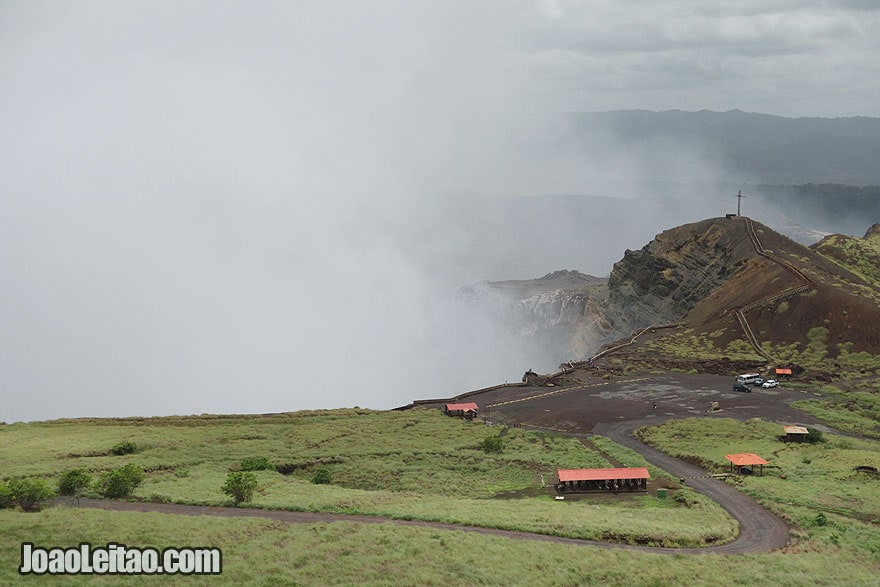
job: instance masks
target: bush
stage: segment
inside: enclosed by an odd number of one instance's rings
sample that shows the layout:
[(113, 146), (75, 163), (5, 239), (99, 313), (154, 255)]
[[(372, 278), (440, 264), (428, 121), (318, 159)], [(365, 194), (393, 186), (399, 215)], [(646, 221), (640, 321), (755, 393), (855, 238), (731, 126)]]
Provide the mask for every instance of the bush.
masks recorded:
[(124, 497), (130, 495), (138, 485), (142, 483), (145, 478), (145, 474), (143, 470), (140, 466), (132, 464), (128, 464), (114, 470), (103, 473), (99, 479), (97, 485), (97, 491), (105, 497), (114, 498)]
[(137, 449), (137, 444), (133, 442), (124, 442), (114, 445), (111, 449), (111, 453), (118, 456), (134, 453)]
[(823, 435), (822, 431), (817, 429), (813, 427), (809, 427), (806, 441), (813, 444), (823, 442)]
[(484, 439), (480, 445), (482, 450), (487, 453), (500, 453), (503, 451), (504, 445), (503, 439), (500, 436), (496, 435), (494, 436), (490, 436)]
[(6, 483), (0, 482), (0, 509), (4, 509), (9, 508), (13, 506), (12, 496), (11, 491)]
[(251, 472), (246, 472), (240, 471), (230, 473), (221, 489), (226, 494), (233, 498), (236, 505), (243, 502), (248, 503), (252, 501), (254, 491), (258, 485), (257, 477)]
[(45, 480), (37, 479), (16, 478), (8, 481), (7, 486), (13, 504), (19, 506), (24, 512), (32, 512), (40, 510), (44, 502), (52, 498), (55, 494), (54, 490), (49, 487)]
[(79, 468), (64, 473), (60, 479), (59, 484), (59, 494), (69, 496), (80, 496), (87, 487), (92, 483), (92, 479), (85, 469)]
[(271, 463), (267, 457), (249, 457), (242, 460), (240, 467), (241, 471), (275, 470), (275, 466), (271, 464)]
[(328, 469), (324, 468), (319, 468), (315, 473), (311, 480), (312, 484), (330, 484), (332, 481), (332, 477), (331, 473)]

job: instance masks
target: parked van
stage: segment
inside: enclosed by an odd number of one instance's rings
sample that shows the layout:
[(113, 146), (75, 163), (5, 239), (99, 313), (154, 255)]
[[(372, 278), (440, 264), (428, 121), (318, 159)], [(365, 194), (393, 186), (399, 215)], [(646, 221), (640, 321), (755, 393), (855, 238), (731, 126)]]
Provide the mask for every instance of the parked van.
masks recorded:
[(749, 385), (756, 384), (761, 378), (760, 374), (756, 373), (748, 373), (737, 376), (736, 381), (741, 384), (745, 385)]

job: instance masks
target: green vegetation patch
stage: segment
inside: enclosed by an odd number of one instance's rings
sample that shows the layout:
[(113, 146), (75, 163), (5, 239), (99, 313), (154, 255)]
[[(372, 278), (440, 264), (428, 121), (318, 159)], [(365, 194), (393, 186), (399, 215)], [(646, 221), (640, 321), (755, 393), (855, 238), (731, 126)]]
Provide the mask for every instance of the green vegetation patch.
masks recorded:
[[(710, 578), (713, 586), (753, 585), (796, 586), (806, 585), (837, 586), (843, 576), (848, 587), (876, 585), (877, 559), (865, 551), (850, 548), (849, 539), (871, 538), (851, 526), (845, 534), (837, 528), (838, 518), (831, 514), (825, 527), (809, 530), (816, 533), (781, 553), (734, 556), (671, 556), (531, 541), (422, 527), (342, 522), (310, 524), (291, 524), (268, 520), (55, 508), (34, 515), (0, 510), (0, 535), (0, 584), (18, 584), (22, 579), (17, 573), (21, 542), (30, 541), (40, 545), (77, 545), (84, 540), (100, 546), (112, 542), (138, 546), (213, 545), (222, 549), (223, 573), (218, 576), (183, 580), (178, 576), (127, 577), (125, 583), (137, 585), (219, 584), (224, 585), (421, 585), (452, 586), (533, 584), (632, 586), (634, 576), (644, 585), (702, 585)], [(81, 584), (117, 584), (120, 577), (87, 577)], [(841, 535), (838, 546), (830, 542), (833, 534)]]
[[(814, 520), (820, 512), (841, 527), (851, 527), (860, 529), (845, 539), (846, 529), (838, 533), (838, 542), (849, 541), (852, 548), (862, 549), (880, 555), (880, 479), (854, 470), (859, 465), (880, 466), (880, 443), (873, 440), (864, 440), (824, 434), (824, 440), (816, 444), (783, 442), (781, 425), (757, 421), (742, 422), (730, 419), (693, 418), (640, 429), (640, 438), (663, 451), (701, 464), (711, 471), (727, 471), (725, 454), (746, 452), (755, 453), (769, 461), (763, 476), (753, 475), (738, 477), (736, 483), (745, 491), (775, 511), (780, 513), (808, 532), (817, 524), (804, 522), (808, 518)], [(863, 537), (857, 540), (851, 538), (857, 534)]]
[(819, 388), (823, 395), (822, 399), (807, 400), (795, 402), (792, 405), (821, 419), (838, 429), (873, 438), (880, 439), (880, 381), (872, 380), (827, 385)]
[[(611, 466), (600, 453), (586, 448), (576, 439), (539, 432), (488, 426), (481, 422), (447, 417), (438, 410), (416, 409), (398, 412), (343, 410), (247, 417), (204, 417), (142, 420), (70, 421), (11, 425), (0, 428), (0, 458), (5, 463), (4, 474), (49, 479), (56, 487), (62, 474), (77, 469), (97, 479), (108, 479), (116, 469), (138, 467), (146, 473), (142, 483), (132, 489), (133, 498), (156, 501), (219, 505), (248, 502), (228, 490), (229, 472), (247, 471), (256, 480), (249, 507), (376, 515), (539, 532), (566, 536), (651, 544), (695, 546), (725, 542), (735, 537), (735, 524), (719, 507), (698, 505), (697, 500), (660, 504), (643, 494), (623, 495), (618, 499), (553, 500), (556, 468), (590, 468)], [(105, 452), (121, 435), (139, 446), (135, 454), (113, 455)], [(487, 437), (502, 438), (502, 451), (487, 453), (480, 447)], [(328, 472), (330, 483), (312, 483), (321, 469)]]
[(691, 328), (682, 332), (677, 332), (645, 342), (642, 346), (648, 353), (656, 353), (665, 357), (671, 357), (684, 358), (692, 360), (718, 360), (723, 359), (749, 361), (759, 361), (763, 358), (744, 340), (735, 340), (722, 347), (715, 343), (724, 331), (717, 331), (709, 334), (701, 333), (696, 335)]

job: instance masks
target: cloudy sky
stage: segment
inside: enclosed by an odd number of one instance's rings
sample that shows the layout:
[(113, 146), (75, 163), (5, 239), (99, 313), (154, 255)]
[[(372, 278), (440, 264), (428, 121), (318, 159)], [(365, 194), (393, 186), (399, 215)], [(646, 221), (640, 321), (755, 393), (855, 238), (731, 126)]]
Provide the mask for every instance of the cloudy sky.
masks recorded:
[[(565, 151), (549, 129), (560, 112), (626, 109), (741, 110), (789, 116), (880, 116), (879, 10), (873, 1), (772, 0), (732, 2), (671, 1), (397, 2), (242, 2), (204, 1), (48, 2), (0, 1), (0, 387), (0, 422), (67, 417), (278, 411), (355, 405), (384, 408), (519, 377), (529, 360), (462, 313), (454, 298), (457, 287), (483, 279), (532, 276), (540, 267), (518, 267), (501, 242), (485, 245), (466, 209), (493, 210), (505, 197), (555, 193), (595, 193), (599, 182), (633, 177), (638, 161), (583, 160)], [(614, 257), (593, 262), (607, 272)]]

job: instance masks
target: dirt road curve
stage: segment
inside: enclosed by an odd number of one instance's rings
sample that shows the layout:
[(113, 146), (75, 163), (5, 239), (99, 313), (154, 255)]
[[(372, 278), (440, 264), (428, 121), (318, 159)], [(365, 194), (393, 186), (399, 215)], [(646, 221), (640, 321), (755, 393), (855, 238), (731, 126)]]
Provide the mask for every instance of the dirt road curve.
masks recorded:
[(781, 548), (789, 542), (789, 528), (783, 520), (770, 512), (751, 498), (723, 482), (710, 478), (687, 479), (688, 477), (701, 476), (707, 474), (702, 469), (665, 454), (639, 441), (632, 436), (632, 431), (639, 427), (651, 424), (659, 424), (659, 419), (627, 421), (611, 424), (599, 423), (593, 431), (636, 451), (651, 463), (675, 476), (685, 479), (688, 486), (718, 502), (739, 524), (740, 530), (738, 538), (733, 542), (706, 550), (719, 554), (740, 554), (772, 551)]

